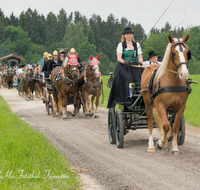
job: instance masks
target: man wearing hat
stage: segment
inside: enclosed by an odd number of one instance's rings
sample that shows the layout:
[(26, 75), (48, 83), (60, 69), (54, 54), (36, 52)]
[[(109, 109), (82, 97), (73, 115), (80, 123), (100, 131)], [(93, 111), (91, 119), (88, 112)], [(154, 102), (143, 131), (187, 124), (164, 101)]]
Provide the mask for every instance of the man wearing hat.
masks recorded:
[(65, 58), (65, 50), (63, 49), (62, 48), (59, 52), (60, 56), (60, 60), (63, 62)]
[(47, 72), (47, 68), (48, 56), (48, 52), (44, 52), (43, 56), (44, 60), (44, 64), (42, 68), (42, 72), (45, 72), (43, 73)]
[[(79, 64), (78, 68), (80, 73), (83, 71), (84, 67), (84, 65), (82, 63), (80, 58), (78, 57), (77, 56), (77, 60)], [(75, 56), (76, 54), (76, 50), (73, 48), (71, 48), (70, 51), (70, 56)]]
[(50, 61), (48, 65), (47, 71), (48, 75), (50, 75), (52, 70), (53, 70), (53, 68), (57, 66), (61, 66), (62, 62), (58, 57), (58, 51), (56, 50), (54, 50), (53, 55), (53, 59), (51, 60)]
[(149, 60), (149, 61), (142, 62), (144, 63), (142, 64), (146, 67), (151, 66), (149, 65), (155, 64), (159, 65), (162, 64), (162, 63), (158, 61), (158, 53), (157, 53), (154, 51), (150, 51), (149, 54), (149, 58), (148, 56)]

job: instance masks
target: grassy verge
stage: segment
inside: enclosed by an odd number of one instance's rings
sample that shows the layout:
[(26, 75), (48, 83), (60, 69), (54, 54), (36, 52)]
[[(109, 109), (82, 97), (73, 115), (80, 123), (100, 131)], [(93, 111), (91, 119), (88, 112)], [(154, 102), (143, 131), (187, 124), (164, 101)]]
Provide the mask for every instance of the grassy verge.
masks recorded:
[(74, 172), (72, 171), (70, 166), (68, 162), (64, 156), (55, 148), (51, 145), (49, 141), (40, 133), (35, 130), (33, 130), (31, 126), (22, 120), (13, 113), (8, 105), (4, 99), (0, 95), (0, 189), (27, 189), (31, 190), (36, 189), (45, 189), (43, 190), (52, 189), (81, 189), (81, 183)]
[[(195, 84), (191, 84), (192, 89), (192, 93), (189, 96), (187, 103), (186, 109), (184, 113), (185, 119), (187, 124), (190, 124), (194, 126), (200, 127), (200, 90), (200, 84)], [(102, 77), (103, 83), (104, 99), (104, 103), (99, 106), (102, 107), (106, 108), (107, 106), (108, 99), (110, 91), (109, 87), (108, 89), (107, 87), (107, 83), (109, 76), (104, 76)], [(200, 75), (192, 75), (188, 78), (192, 78), (194, 80), (199, 82), (200, 83)], [(101, 99), (100, 100), (101, 102)]]
[(191, 84), (192, 91), (188, 98), (185, 112), (184, 112), (186, 123), (190, 124), (194, 126), (200, 127), (200, 97), (200, 75), (192, 75), (188, 78), (192, 78), (194, 81), (198, 81), (199, 83), (199, 84)]

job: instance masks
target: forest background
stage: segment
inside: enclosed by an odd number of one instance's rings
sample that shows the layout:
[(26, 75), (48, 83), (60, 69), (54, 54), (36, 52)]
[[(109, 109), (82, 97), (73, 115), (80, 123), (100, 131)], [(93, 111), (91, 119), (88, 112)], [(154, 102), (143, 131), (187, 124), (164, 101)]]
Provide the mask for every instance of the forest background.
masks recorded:
[(68, 52), (72, 47), (75, 48), (82, 62), (87, 61), (90, 55), (96, 57), (99, 53), (100, 57), (102, 75), (107, 75), (111, 72), (113, 72), (117, 63), (116, 56), (116, 48), (121, 39), (122, 32), (126, 26), (130, 26), (133, 30), (135, 40), (141, 44), (144, 60), (148, 60), (148, 52), (153, 50), (159, 54), (159, 56), (163, 56), (168, 42), (168, 35), (180, 38), (184, 37), (188, 34), (190, 34), (190, 38), (187, 44), (191, 50), (192, 58), (189, 62), (189, 70), (190, 74), (200, 74), (200, 26), (191, 26), (187, 28), (172, 28), (169, 22), (165, 23), (162, 29), (154, 28), (150, 31), (150, 35), (147, 36), (141, 24), (136, 23), (132, 23), (126, 18), (122, 17), (121, 20), (115, 19), (113, 14), (108, 15), (106, 22), (98, 15), (93, 14), (89, 19), (84, 16), (78, 11), (67, 14), (65, 10), (62, 8), (56, 16), (53, 12), (49, 12), (47, 16), (39, 15), (37, 10), (32, 10), (29, 7), (27, 11), (22, 11), (18, 18), (12, 12), (9, 18), (5, 16), (0, 7), (0, 57), (2, 57), (10, 54), (14, 54), (25, 58), (27, 64), (37, 63), (43, 65), (43, 60), (42, 56), (45, 51), (52, 53), (55, 49), (59, 51), (62, 47)]

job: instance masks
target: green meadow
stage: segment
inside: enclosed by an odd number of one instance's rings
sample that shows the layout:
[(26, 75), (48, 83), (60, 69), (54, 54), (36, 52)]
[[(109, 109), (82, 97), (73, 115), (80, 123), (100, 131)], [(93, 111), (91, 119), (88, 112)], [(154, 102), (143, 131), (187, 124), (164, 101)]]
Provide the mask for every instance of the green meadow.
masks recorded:
[[(195, 84), (191, 84), (192, 89), (192, 93), (190, 94), (188, 99), (187, 102), (186, 110), (185, 110), (184, 114), (187, 125), (188, 124), (195, 126), (200, 127), (200, 90), (200, 84)], [(106, 108), (107, 107), (107, 103), (110, 91), (109, 87), (108, 89), (107, 86), (107, 82), (109, 78), (109, 76), (104, 76), (102, 77), (103, 83), (104, 99), (104, 103), (99, 105), (102, 107)], [(191, 78), (195, 81), (197, 81), (200, 83), (200, 75), (190, 75), (189, 79), (190, 78)], [(100, 103), (101, 101), (102, 95), (100, 98)]]
[(64, 189), (73, 190), (77, 189), (81, 189), (81, 183), (78, 177), (72, 170), (70, 165), (64, 156), (48, 141), (44, 135), (35, 130), (28, 124), (13, 113), (10, 108), (6, 101), (0, 96), (0, 164), (0, 189), (12, 190), (14, 189), (31, 190)]

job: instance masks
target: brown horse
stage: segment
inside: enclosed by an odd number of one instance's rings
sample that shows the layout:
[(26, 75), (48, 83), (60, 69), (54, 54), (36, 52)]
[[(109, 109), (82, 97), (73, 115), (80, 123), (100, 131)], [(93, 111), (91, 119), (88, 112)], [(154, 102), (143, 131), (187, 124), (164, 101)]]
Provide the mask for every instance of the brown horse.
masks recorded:
[(44, 96), (45, 80), (44, 75), (45, 74), (41, 73), (41, 69), (38, 67), (36, 67), (34, 71), (35, 81), (36, 93), (36, 97), (38, 98), (42, 98), (43, 100)]
[(6, 85), (5, 86), (9, 88), (7, 89), (12, 88), (12, 82), (14, 74), (15, 74), (13, 70), (9, 69), (8, 68), (5, 74), (5, 81)]
[[(157, 143), (158, 148), (162, 148), (166, 147), (168, 143), (167, 139), (167, 135), (170, 130), (170, 124), (168, 120), (168, 113), (172, 111), (176, 113), (175, 120), (173, 127), (173, 136), (172, 151), (176, 154), (179, 150), (178, 151), (177, 137), (179, 130), (180, 120), (186, 106), (186, 102), (190, 91), (191, 90), (187, 83), (187, 78), (189, 74), (187, 67), (188, 65), (188, 60), (191, 56), (189, 49), (186, 44), (189, 38), (189, 35), (182, 39), (172, 38), (169, 34), (168, 39), (169, 43), (168, 43), (162, 64), (157, 70), (157, 73), (155, 71), (157, 67), (155, 66), (149, 67), (145, 69), (142, 75), (141, 84), (141, 89), (148, 87), (147, 91), (143, 93), (143, 97), (145, 105), (145, 107), (149, 106), (146, 112), (148, 118), (149, 140), (148, 146), (148, 151), (151, 152), (155, 151), (155, 149), (152, 135), (153, 125), (153, 114), (157, 126), (162, 130), (161, 139)], [(151, 73), (156, 73), (155, 77), (151, 78), (154, 74)]]
[[(87, 64), (86, 70), (82, 73), (84, 73), (84, 83), (81, 89), (81, 94), (84, 107), (86, 117), (87, 116), (93, 116), (93, 114), (95, 118), (99, 118), (98, 114), (99, 98), (101, 94), (102, 83), (101, 76), (100, 68), (99, 55), (95, 58), (94, 59), (91, 55), (90, 58), (90, 62), (88, 66)], [(95, 107), (96, 105), (95, 114), (94, 111), (94, 100), (96, 96)], [(91, 108), (90, 105), (89, 95), (92, 95), (91, 100)]]
[[(56, 116), (58, 116), (61, 114), (58, 112), (62, 111), (63, 114), (62, 118), (67, 120), (68, 116), (67, 111), (68, 100), (71, 94), (75, 95), (74, 96), (74, 109), (72, 112), (72, 116), (75, 116), (77, 111), (78, 102), (79, 88), (80, 83), (79, 78), (79, 71), (78, 69), (79, 63), (77, 62), (78, 52), (75, 57), (70, 57), (68, 54), (67, 56), (63, 63), (62, 67), (58, 66), (54, 68), (51, 74), (51, 82), (53, 90), (54, 102), (55, 102)], [(62, 110), (60, 108), (61, 102), (62, 104)]]
[(29, 65), (25, 70), (23, 75), (22, 75), (20, 83), (21, 83), (22, 89), (22, 94), (26, 95), (24, 97), (28, 102), (30, 98), (32, 101), (33, 99), (33, 92), (35, 87), (35, 83), (34, 74), (32, 66)]

